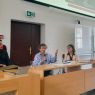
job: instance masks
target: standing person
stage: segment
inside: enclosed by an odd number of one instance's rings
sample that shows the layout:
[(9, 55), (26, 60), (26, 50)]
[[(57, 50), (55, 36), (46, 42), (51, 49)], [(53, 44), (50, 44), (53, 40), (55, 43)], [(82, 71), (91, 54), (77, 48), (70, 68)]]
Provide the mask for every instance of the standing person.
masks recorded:
[[(58, 51), (57, 49), (54, 56), (53, 56), (48, 53), (46, 53), (47, 45), (43, 43), (44, 44), (40, 44), (38, 50), (39, 48), (39, 53), (36, 54), (34, 58), (33, 65), (36, 66), (43, 65), (44, 64), (48, 64), (55, 63), (57, 61), (57, 57)], [(51, 71), (47, 71), (45, 74), (45, 75), (49, 75)]]
[(77, 61), (78, 59), (75, 53), (75, 47), (71, 44), (70, 43), (67, 47), (67, 51), (68, 51), (65, 58), (65, 61)]
[(0, 67), (6, 66), (10, 64), (10, 60), (8, 55), (6, 46), (4, 45), (3, 44), (1, 38), (0, 40)]

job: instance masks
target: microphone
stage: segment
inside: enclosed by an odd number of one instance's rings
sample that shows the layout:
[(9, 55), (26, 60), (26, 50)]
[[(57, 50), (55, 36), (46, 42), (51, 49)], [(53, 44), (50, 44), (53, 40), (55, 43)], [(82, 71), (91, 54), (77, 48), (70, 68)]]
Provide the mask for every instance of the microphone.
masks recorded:
[(62, 54), (62, 63), (64, 61), (65, 55), (66, 54)]
[(46, 54), (43, 55), (46, 56)]
[(47, 55), (48, 54), (44, 54), (45, 60), (43, 61), (47, 61), (46, 57)]

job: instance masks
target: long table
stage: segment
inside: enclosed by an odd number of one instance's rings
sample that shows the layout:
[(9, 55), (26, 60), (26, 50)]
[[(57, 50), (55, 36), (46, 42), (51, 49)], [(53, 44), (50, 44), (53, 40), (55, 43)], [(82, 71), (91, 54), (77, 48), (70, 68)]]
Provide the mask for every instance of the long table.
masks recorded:
[[(39, 74), (40, 76), (41, 89), (40, 91), (41, 95), (79, 95), (85, 92), (90, 90), (95, 89), (95, 68), (93, 67), (88, 69), (82, 70), (81, 71), (81, 67), (82, 65), (91, 64), (93, 65), (93, 62), (92, 64), (89, 60), (89, 62), (83, 62), (79, 63), (77, 62), (73, 62), (70, 64), (55, 64), (45, 65), (37, 67), (34, 67), (29, 71), (36, 74)], [(44, 72), (48, 70), (52, 70), (59, 69), (62, 68), (60, 69), (64, 68), (62, 69), (67, 68), (68, 70), (68, 72), (66, 73), (54, 75), (46, 76), (44, 76)]]
[[(11, 91), (15, 91), (15, 95), (80, 95), (80, 94), (90, 90), (95, 89), (95, 71), (94, 64), (95, 62), (89, 61), (85, 62), (73, 62), (70, 64), (54, 64), (44, 65), (36, 67), (31, 67), (29, 70), (27, 74), (17, 75), (11, 74), (13, 73), (4, 72), (0, 71), (0, 93), (10, 92)], [(44, 72), (48, 70), (63, 69), (66, 68), (68, 72), (60, 74), (47, 76), (44, 76)], [(83, 65), (87, 65), (85, 64), (92, 64), (93, 66), (94, 67), (87, 69), (83, 70), (82, 71), (80, 67)]]
[(18, 75), (14, 75), (11, 73), (9, 73), (5, 72), (7, 73), (1, 72), (0, 73), (1, 77), (0, 78), (0, 92), (1, 94), (7, 92), (15, 92), (15, 95), (40, 95), (40, 80), (39, 75), (35, 74), (30, 74)]

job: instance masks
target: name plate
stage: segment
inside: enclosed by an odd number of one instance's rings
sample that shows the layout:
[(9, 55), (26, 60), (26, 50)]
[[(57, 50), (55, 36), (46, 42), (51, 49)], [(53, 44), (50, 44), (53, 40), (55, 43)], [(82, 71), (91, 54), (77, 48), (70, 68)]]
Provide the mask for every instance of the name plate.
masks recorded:
[(82, 69), (91, 69), (93, 67), (92, 64), (84, 64), (86, 65), (82, 65), (81, 68)]

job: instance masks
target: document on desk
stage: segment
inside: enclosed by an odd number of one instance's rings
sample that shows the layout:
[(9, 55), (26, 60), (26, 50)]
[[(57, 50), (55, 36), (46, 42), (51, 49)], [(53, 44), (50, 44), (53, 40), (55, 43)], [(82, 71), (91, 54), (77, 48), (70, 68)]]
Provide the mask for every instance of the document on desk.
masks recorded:
[(62, 63), (60, 64), (56, 63), (58, 64), (51, 64), (57, 66), (62, 66), (71, 65), (73, 63), (64, 63), (66, 64)]
[(17, 69), (19, 67), (16, 65), (8, 65), (10, 66), (0, 67), (0, 70), (8, 70), (13, 69)]
[(91, 69), (93, 67), (92, 64), (84, 64), (86, 65), (81, 65), (81, 69)]

